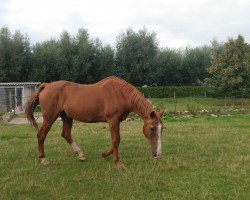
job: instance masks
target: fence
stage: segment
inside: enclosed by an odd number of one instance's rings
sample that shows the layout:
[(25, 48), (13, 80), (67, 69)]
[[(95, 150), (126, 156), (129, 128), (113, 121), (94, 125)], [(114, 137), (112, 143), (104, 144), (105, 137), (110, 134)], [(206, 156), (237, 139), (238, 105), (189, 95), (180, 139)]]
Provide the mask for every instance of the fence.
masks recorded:
[[(38, 87), (36, 86), (4, 86), (4, 87), (0, 85), (0, 114), (9, 113), (16, 114), (24, 111), (25, 105), (32, 92)], [(167, 107), (168, 109), (171, 104), (171, 112), (176, 113), (181, 110), (196, 110), (200, 109), (201, 110), (204, 108), (200, 102), (191, 102), (193, 98), (197, 100), (197, 98), (205, 101), (210, 98), (205, 91), (203, 97), (180, 97), (175, 93), (177, 92), (173, 92), (168, 94), (166, 101), (162, 100), (161, 99), (161, 103), (164, 101), (166, 105), (161, 105), (158, 107)], [(250, 109), (250, 99), (242, 98), (239, 96), (235, 96), (233, 97), (213, 97), (214, 101), (207, 102), (204, 104), (210, 104), (210, 108), (222, 107), (239, 108)], [(200, 105), (200, 108), (197, 107)]]
[[(249, 103), (250, 103), (248, 99), (241, 97), (244, 95), (239, 95), (241, 96), (234, 96), (216, 97), (212, 97), (213, 99), (217, 99), (217, 105), (213, 105), (213, 106), (217, 106), (224, 107), (224, 108), (229, 107), (233, 109), (237, 107), (238, 108), (242, 108), (242, 109), (246, 108)], [(178, 98), (177, 96), (175, 92), (173, 92), (174, 105), (174, 113), (178, 112), (177, 111)], [(202, 98), (206, 99), (210, 98), (208, 97), (206, 92), (204, 92), (204, 96), (202, 97), (195, 97), (197, 98)], [(190, 107), (188, 103), (186, 107)], [(183, 98), (184, 97), (179, 97), (179, 98)], [(190, 97), (193, 98), (195, 98), (194, 97)], [(211, 101), (210, 103), (212, 103)], [(188, 109), (190, 108), (186, 108)]]
[(204, 93), (204, 96), (194, 97), (178, 97), (174, 92), (170, 97), (164, 98), (151, 98), (150, 101), (153, 105), (156, 110), (160, 110), (161, 108), (165, 108), (166, 110), (164, 117), (173, 116), (185, 116), (189, 117), (200, 116), (215, 116), (213, 117), (222, 116), (230, 116), (238, 114), (250, 114), (250, 98), (242, 98), (241, 96), (221, 97), (207, 97)]

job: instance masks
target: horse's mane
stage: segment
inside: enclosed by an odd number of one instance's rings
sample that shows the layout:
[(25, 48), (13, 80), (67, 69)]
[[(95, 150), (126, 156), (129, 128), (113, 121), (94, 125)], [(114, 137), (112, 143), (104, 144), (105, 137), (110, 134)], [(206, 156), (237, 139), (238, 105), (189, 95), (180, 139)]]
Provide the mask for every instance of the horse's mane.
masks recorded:
[(119, 77), (111, 76), (102, 80), (102, 81), (109, 80), (114, 80), (118, 81), (121, 85), (123, 94), (127, 98), (129, 105), (132, 105), (131, 111), (132, 111), (139, 115), (143, 117), (147, 117), (153, 109), (152, 105), (151, 105), (139, 90), (135, 87), (129, 83)]

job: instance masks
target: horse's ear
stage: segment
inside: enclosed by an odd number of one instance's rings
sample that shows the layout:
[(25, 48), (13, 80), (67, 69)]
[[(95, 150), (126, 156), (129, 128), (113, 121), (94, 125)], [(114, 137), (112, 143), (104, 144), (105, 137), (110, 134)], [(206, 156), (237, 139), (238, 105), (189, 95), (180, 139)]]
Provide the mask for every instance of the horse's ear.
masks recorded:
[(155, 111), (152, 111), (150, 114), (150, 118), (152, 119), (156, 117), (156, 115)]
[(161, 118), (166, 111), (165, 109), (161, 109), (159, 112), (159, 115)]

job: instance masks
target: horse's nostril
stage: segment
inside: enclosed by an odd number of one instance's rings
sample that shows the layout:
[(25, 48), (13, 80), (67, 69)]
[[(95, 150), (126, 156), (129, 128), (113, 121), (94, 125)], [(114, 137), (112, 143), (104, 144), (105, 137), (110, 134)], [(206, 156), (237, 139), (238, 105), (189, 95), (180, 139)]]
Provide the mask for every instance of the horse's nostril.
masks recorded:
[(157, 157), (157, 153), (152, 153), (153, 158), (154, 157)]

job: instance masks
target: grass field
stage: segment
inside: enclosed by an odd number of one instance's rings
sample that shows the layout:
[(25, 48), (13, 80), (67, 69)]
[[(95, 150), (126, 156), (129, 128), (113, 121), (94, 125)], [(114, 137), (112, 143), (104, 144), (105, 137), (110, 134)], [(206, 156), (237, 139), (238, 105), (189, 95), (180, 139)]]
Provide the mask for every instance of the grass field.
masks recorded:
[(229, 117), (223, 117), (181, 118), (175, 121), (164, 121), (167, 128), (163, 134), (163, 149), (164, 153), (161, 158), (155, 160), (151, 158), (150, 148), (142, 133), (142, 121), (138, 120), (121, 123), (121, 133), (120, 158), (129, 170), (116, 170), (111, 157), (106, 159), (101, 158), (101, 152), (110, 146), (109, 130), (107, 124), (92, 124), (74, 123), (73, 136), (76, 142), (83, 150), (88, 158), (85, 162), (79, 162), (69, 146), (64, 139), (60, 137), (61, 123), (54, 124), (45, 143), (45, 152), (50, 161), (50, 165), (42, 166), (36, 155), (37, 143), (35, 130), (27, 125), (0, 125), (0, 199), (249, 199), (250, 193), (250, 122), (250, 115), (237, 115)]

